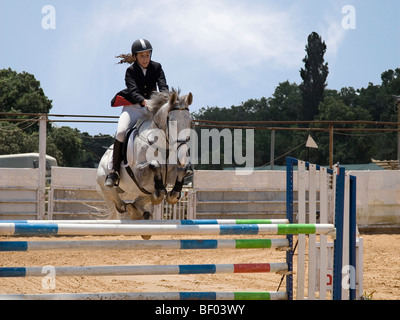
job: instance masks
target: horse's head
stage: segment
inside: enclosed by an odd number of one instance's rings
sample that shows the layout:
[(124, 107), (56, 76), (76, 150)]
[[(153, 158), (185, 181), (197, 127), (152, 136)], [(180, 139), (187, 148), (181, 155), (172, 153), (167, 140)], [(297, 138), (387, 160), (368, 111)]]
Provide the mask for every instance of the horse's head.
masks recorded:
[(153, 119), (154, 124), (165, 133), (165, 137), (169, 151), (176, 154), (170, 154), (170, 158), (176, 155), (178, 164), (180, 166), (185, 166), (188, 162), (188, 148), (187, 144), (190, 140), (192, 118), (188, 107), (193, 103), (193, 97), (192, 93), (182, 96), (179, 95), (179, 91), (172, 90), (169, 94), (168, 99), (155, 115)]
[(189, 163), (188, 145), (190, 140), (191, 126), (192, 120), (189, 108), (193, 101), (193, 95), (190, 93), (180, 98), (177, 92), (173, 92), (169, 100), (169, 104), (167, 122), (167, 129), (166, 133), (168, 142), (171, 150), (175, 153), (178, 165), (182, 167)]

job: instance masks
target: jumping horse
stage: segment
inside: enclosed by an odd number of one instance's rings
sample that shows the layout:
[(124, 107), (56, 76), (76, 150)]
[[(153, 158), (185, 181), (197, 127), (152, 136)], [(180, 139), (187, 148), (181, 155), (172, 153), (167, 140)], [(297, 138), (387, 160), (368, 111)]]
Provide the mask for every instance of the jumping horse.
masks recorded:
[[(104, 200), (108, 208), (107, 219), (120, 219), (124, 215), (128, 214), (131, 220), (147, 220), (152, 218), (154, 206), (160, 204), (165, 198), (168, 203), (174, 205), (179, 201), (184, 179), (187, 175), (190, 167), (188, 154), (192, 119), (189, 108), (193, 101), (192, 93), (180, 97), (180, 92), (173, 89), (172, 92), (154, 93), (150, 99), (145, 118), (137, 123), (135, 127), (129, 131), (125, 140), (125, 150), (124, 160), (121, 164), (119, 187), (108, 187), (104, 186), (106, 176), (111, 171), (110, 164), (112, 160), (112, 148), (107, 150), (100, 161), (97, 172), (97, 188)], [(133, 203), (126, 203), (123, 199), (132, 199)], [(167, 185), (173, 186), (171, 191), (167, 192)]]

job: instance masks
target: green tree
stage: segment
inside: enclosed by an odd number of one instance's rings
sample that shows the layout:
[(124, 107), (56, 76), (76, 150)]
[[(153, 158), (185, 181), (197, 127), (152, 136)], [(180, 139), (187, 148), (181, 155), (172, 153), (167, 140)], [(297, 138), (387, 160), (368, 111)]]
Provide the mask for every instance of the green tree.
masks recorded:
[[(46, 97), (39, 81), (37, 81), (33, 75), (26, 72), (18, 73), (10, 69), (2, 69), (0, 72), (0, 112), (11, 113), (48, 113), (52, 107), (52, 101)], [(55, 157), (58, 161), (59, 165), (70, 166), (81, 166), (84, 161), (85, 153), (82, 145), (81, 134), (79, 130), (66, 127), (59, 128), (53, 127), (49, 123), (47, 127), (47, 154)], [(8, 122), (0, 122), (0, 154), (12, 154), (21, 153), (38, 152), (38, 145), (39, 141), (38, 130), (38, 123), (29, 121), (15, 122), (12, 121)], [(32, 117), (28, 116), (8, 114), (2, 118), (25, 120)]]
[[(376, 85), (369, 83), (368, 87), (359, 90), (359, 105), (370, 112), (374, 121), (381, 121), (398, 122), (398, 106), (393, 96), (394, 95), (400, 95), (400, 68), (393, 70), (391, 69), (386, 71), (381, 74), (382, 85)], [(384, 132), (375, 134), (371, 142), (374, 146), (374, 150), (372, 158), (380, 160), (397, 159), (397, 132)], [(387, 128), (394, 129), (393, 126)]]
[(395, 70), (390, 69), (382, 73), (381, 78), (382, 82), (382, 86), (385, 90), (388, 93), (400, 95), (400, 68), (396, 68)]
[[(0, 69), (0, 112), (11, 113), (48, 113), (52, 106), (52, 102), (45, 96), (40, 84), (33, 75), (26, 72), (18, 73), (10, 69)], [(8, 154), (37, 152), (38, 146), (32, 143), (34, 133), (38, 131), (38, 122), (21, 121), (23, 122), (0, 122), (0, 154)], [(7, 115), (0, 117), (10, 119), (17, 119), (22, 120), (27, 119), (30, 117), (19, 115)]]
[(303, 81), (300, 87), (302, 94), (302, 105), (299, 111), (298, 116), (299, 120), (313, 120), (318, 111), (319, 103), (323, 100), (325, 87), (326, 87), (326, 80), (329, 72), (328, 63), (324, 63), (324, 55), (326, 51), (326, 44), (316, 32), (312, 32), (308, 37), (308, 43), (306, 47), (306, 55), (303, 60), (305, 67), (300, 70), (300, 74)]
[[(250, 99), (238, 106), (233, 106), (230, 108), (221, 108), (215, 107), (202, 109), (195, 115), (195, 119), (202, 120), (233, 121), (233, 125), (235, 121), (268, 121), (272, 120), (279, 121), (284, 121), (288, 120), (293, 121), (297, 120), (297, 111), (301, 103), (301, 93), (298, 85), (285, 80), (276, 87), (274, 94), (270, 98)], [(269, 162), (270, 158), (271, 130), (255, 130), (254, 145), (254, 162), (255, 166), (260, 166)], [(277, 156), (283, 154), (298, 144), (300, 134), (295, 132), (277, 131), (276, 133), (275, 152)], [(209, 165), (204, 166), (200, 165), (196, 169), (222, 169), (222, 165), (213, 166)], [(221, 142), (220, 152), (222, 160), (223, 158), (223, 144)], [(283, 164), (286, 158), (282, 158), (275, 164)], [(200, 128), (197, 128), (198, 137), (201, 137)]]
[(82, 142), (83, 154), (80, 166), (88, 168), (93, 168), (97, 167), (100, 160), (103, 155), (106, 151), (107, 148), (111, 146), (115, 138), (109, 135), (104, 135), (100, 134), (100, 135), (91, 136), (85, 131), (81, 136)]
[[(334, 137), (334, 162), (339, 162), (343, 164), (356, 163), (370, 163), (373, 152), (373, 146), (369, 134), (354, 132), (346, 132), (335, 132)], [(339, 98), (331, 96), (325, 98), (319, 107), (319, 113), (315, 120), (340, 121), (364, 120), (368, 121), (371, 120), (371, 115), (359, 106), (353, 107), (347, 105)], [(319, 147), (318, 152), (310, 161), (317, 163), (324, 164), (329, 163), (329, 133), (326, 131), (321, 133), (315, 134), (315, 139)], [(341, 125), (335, 125), (335, 128), (350, 128), (354, 127), (363, 128), (366, 126), (362, 124), (355, 125), (353, 124), (345, 124)], [(304, 152), (300, 155), (304, 158), (306, 154)]]
[(53, 128), (51, 132), (47, 137), (47, 141), (55, 146), (60, 152), (63, 157), (56, 159), (59, 161), (59, 165), (63, 166), (72, 167), (79, 167), (83, 156), (82, 139), (80, 138), (80, 134), (79, 130), (64, 126), (60, 128)]
[(299, 86), (295, 83), (291, 83), (288, 81), (284, 81), (286, 82), (279, 83), (274, 92), (271, 98), (268, 99), (269, 105), (268, 111), (268, 115), (264, 120), (290, 121), (297, 121), (297, 116), (298, 110), (301, 108), (302, 100), (301, 92)]
[(0, 122), (0, 155), (35, 152), (31, 148), (32, 146), (28, 139), (29, 135), (15, 123), (4, 122)]
[[(23, 113), (48, 113), (52, 107), (52, 101), (46, 97), (39, 81), (37, 81), (33, 75), (26, 72), (18, 73), (10, 69), (0, 69), (0, 112)], [(24, 131), (31, 133), (39, 129), (37, 124), (34, 124)], [(20, 116), (7, 116), (10, 118), (25, 118)]]
[(382, 89), (381, 85), (374, 85), (373, 83), (369, 83), (367, 88), (360, 89), (359, 104), (363, 108), (371, 114), (372, 120), (377, 121), (389, 121), (391, 111), (389, 110), (390, 106), (389, 105), (392, 100), (392, 96), (386, 94)]

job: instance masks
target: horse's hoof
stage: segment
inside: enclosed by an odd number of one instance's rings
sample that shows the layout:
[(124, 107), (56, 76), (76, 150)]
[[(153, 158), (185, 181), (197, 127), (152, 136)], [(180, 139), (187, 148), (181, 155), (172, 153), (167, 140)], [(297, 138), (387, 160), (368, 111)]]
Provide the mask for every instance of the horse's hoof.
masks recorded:
[(180, 193), (174, 194), (171, 193), (173, 192), (169, 193), (166, 197), (166, 200), (169, 204), (174, 205), (179, 202), (179, 200), (181, 196), (181, 194)]
[(146, 212), (148, 211), (144, 212), (143, 217), (144, 220), (149, 220), (151, 215), (150, 212)]
[(125, 213), (126, 211), (127, 213), (127, 207), (126, 206), (124, 207), (117, 207), (116, 205), (116, 210), (121, 214)]
[(156, 190), (153, 194), (152, 193), (150, 198), (153, 205), (157, 205), (161, 203), (162, 202), (164, 198), (167, 193), (168, 192), (164, 189), (160, 189), (162, 190)]
[(151, 235), (143, 235), (141, 236), (143, 240), (150, 240), (151, 239)]
[(153, 205), (155, 206), (158, 205), (163, 201), (163, 198), (157, 198), (152, 196), (151, 199), (152, 206)]
[(168, 198), (167, 196), (167, 200), (168, 204), (172, 205), (172, 206), (178, 203), (179, 200), (175, 198)]
[(143, 217), (140, 213), (135, 207), (134, 204), (130, 203), (129, 202), (126, 206), (126, 212), (128, 212), (132, 220), (141, 220)]

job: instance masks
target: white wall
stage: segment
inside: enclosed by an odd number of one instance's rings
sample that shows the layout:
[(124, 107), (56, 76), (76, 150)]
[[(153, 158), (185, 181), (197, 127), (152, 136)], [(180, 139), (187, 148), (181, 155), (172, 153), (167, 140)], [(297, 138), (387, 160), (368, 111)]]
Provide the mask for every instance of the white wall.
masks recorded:
[(359, 224), (400, 224), (400, 171), (396, 170), (386, 170), (384, 171), (350, 171), (349, 173), (357, 177), (357, 220)]
[[(376, 224), (400, 224), (400, 170), (380, 170), (378, 171), (348, 171), (348, 173), (357, 177), (357, 221), (359, 225)], [(219, 190), (223, 189), (232, 190), (248, 189), (259, 190), (286, 190), (286, 171), (255, 171), (249, 175), (235, 175), (235, 171), (196, 171), (194, 177), (194, 185), (195, 189), (206, 190)], [(297, 183), (295, 178), (295, 185)]]
[(286, 171), (254, 171), (250, 174), (246, 175), (238, 175), (233, 171), (213, 171), (203, 170), (201, 171), (196, 171), (194, 175), (194, 188), (197, 190), (206, 190), (210, 191), (215, 190), (269, 190), (286, 191)]

